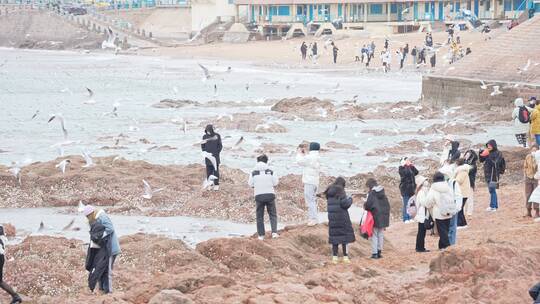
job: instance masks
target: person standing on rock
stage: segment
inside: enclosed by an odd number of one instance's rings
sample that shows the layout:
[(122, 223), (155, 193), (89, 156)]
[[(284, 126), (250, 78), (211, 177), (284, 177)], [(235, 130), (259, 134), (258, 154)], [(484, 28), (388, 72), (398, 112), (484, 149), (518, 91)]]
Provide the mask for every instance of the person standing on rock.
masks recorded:
[(309, 216), (308, 226), (315, 226), (318, 222), (318, 212), (317, 208), (316, 195), (319, 184), (320, 167), (319, 156), (320, 144), (316, 142), (311, 142), (309, 145), (309, 153), (306, 153), (304, 146), (299, 147), (297, 152), (296, 161), (303, 169), (302, 181), (304, 185), (304, 192), (305, 202), (308, 208), (308, 218)]
[(527, 147), (527, 135), (530, 129), (530, 113), (529, 109), (525, 106), (522, 98), (516, 98), (514, 102), (515, 107), (512, 113), (512, 117), (514, 124), (514, 133), (517, 141), (520, 146)]
[(212, 176), (214, 177), (213, 184), (213, 190), (218, 191), (219, 189), (219, 181), (220, 175), (219, 171), (220, 161), (220, 154), (223, 148), (220, 134), (216, 133), (212, 124), (208, 124), (205, 129), (205, 133), (203, 136), (203, 142), (201, 145), (201, 150), (210, 154), (215, 158), (215, 167), (213, 162), (209, 159), (205, 158), (206, 172), (207, 180)]
[(426, 207), (432, 210), (432, 216), (435, 220), (436, 227), (439, 235), (438, 247), (440, 251), (450, 246), (449, 237), (449, 231), (452, 215), (442, 213), (441, 210), (444, 210), (449, 204), (455, 204), (454, 194), (448, 183), (445, 180), (445, 176), (440, 172), (436, 172), (433, 177), (433, 182), (426, 199)]
[(425, 247), (425, 238), (427, 230), (433, 228), (428, 226), (433, 223), (430, 210), (426, 207), (427, 201), (427, 197), (430, 187), (429, 182), (425, 177), (418, 175), (415, 180), (417, 186), (416, 193), (416, 198), (415, 202), (416, 206), (416, 214), (414, 219), (418, 224), (418, 228), (416, 240), (416, 252), (422, 253), (423, 252), (430, 252)]
[(348, 211), (352, 204), (352, 198), (347, 196), (345, 190), (345, 181), (343, 177), (338, 177), (333, 184), (328, 187), (325, 191), (324, 194), (327, 200), (328, 221), (329, 235), (329, 242), (332, 246), (332, 263), (337, 264), (339, 260), (338, 256), (339, 246), (340, 244), (342, 246), (343, 256), (343, 263), (351, 263), (347, 251), (347, 244), (351, 243), (355, 241), (355, 235)]
[(300, 49), (301, 53), (302, 60), (305, 60), (307, 56), (307, 50), (308, 48), (305, 42), (306, 41), (302, 42)]
[(337, 47), (333, 41), (332, 43), (332, 47), (333, 57), (333, 61), (335, 65), (337, 62), (337, 58), (339, 49)]
[(401, 159), (400, 165), (398, 170), (400, 177), (400, 183), (399, 187), (403, 202), (402, 214), (402, 218), (403, 222), (408, 222), (411, 220), (409, 215), (407, 213), (407, 205), (409, 200), (415, 193), (416, 189), (415, 176), (419, 173), (412, 162), (406, 157)]
[(116, 258), (121, 252), (120, 246), (117, 235), (111, 220), (102, 208), (98, 210), (93, 206), (88, 205), (84, 208), (83, 213), (87, 218), (90, 225), (90, 243), (86, 263), (86, 269), (90, 272), (88, 280), (90, 290), (93, 291), (99, 281), (99, 289), (105, 293), (112, 293), (112, 272)]
[(11, 304), (23, 303), (21, 298), (13, 289), (8, 283), (3, 280), (3, 272), (5, 260), (6, 246), (8, 241), (5, 235), (4, 228), (1, 224), (0, 227), (0, 288), (7, 292), (12, 298)]
[(474, 207), (474, 195), (475, 185), (477, 173), (477, 165), (479, 157), (475, 151), (470, 149), (464, 153), (464, 157), (465, 163), (469, 165), (470, 167), (469, 173), (469, 177), (471, 189), (470, 195), (465, 206), (466, 208), (466, 213), (469, 217), (473, 215)]
[(272, 231), (272, 238), (278, 238), (277, 225), (277, 214), (275, 201), (276, 197), (274, 187), (278, 185), (278, 178), (268, 166), (268, 158), (266, 155), (257, 156), (257, 164), (249, 176), (248, 183), (250, 187), (254, 188), (254, 192), (256, 205), (256, 216), (258, 239), (263, 241), (265, 236), (264, 212), (265, 206), (268, 213)]
[[(525, 158), (524, 163), (524, 167), (525, 189), (526, 211), (527, 209), (526, 217), (532, 217), (532, 203), (529, 201), (532, 193), (536, 189), (538, 185), (538, 181), (536, 178), (538, 170), (537, 162), (535, 158), (535, 154), (538, 150), (538, 145), (534, 144), (530, 146), (530, 151)], [(536, 215), (539, 216), (539, 211), (540, 210), (536, 209)]]
[(369, 178), (366, 182), (366, 186), (369, 190), (367, 198), (364, 207), (365, 210), (371, 212), (374, 220), (373, 233), (371, 241), (372, 247), (372, 259), (378, 259), (382, 258), (382, 254), (384, 239), (384, 230), (389, 226), (390, 208), (391, 208), (383, 187), (379, 185), (375, 179)]
[(500, 151), (498, 150), (496, 141), (492, 139), (486, 144), (486, 148), (481, 150), (479, 154), (481, 163), (484, 163), (484, 175), (485, 179), (490, 195), (490, 206), (485, 210), (490, 211), (497, 211), (498, 207), (498, 199), (496, 191), (499, 187), (500, 175), (505, 173), (506, 167), (505, 159)]
[(453, 164), (460, 158), (461, 154), (459, 150), (460, 143), (457, 141), (455, 139), (452, 135), (446, 135), (444, 139), (445, 140), (444, 144), (443, 151), (440, 158), (440, 165), (442, 166), (449, 165)]
[(467, 223), (465, 215), (465, 205), (468, 199), (471, 195), (472, 189), (470, 184), (469, 173), (470, 169), (471, 169), (470, 165), (466, 164), (464, 160), (460, 158), (456, 162), (455, 179), (457, 182), (461, 191), (462, 199), (462, 203), (460, 207), (460, 211), (458, 212), (457, 223), (457, 228), (467, 228)]

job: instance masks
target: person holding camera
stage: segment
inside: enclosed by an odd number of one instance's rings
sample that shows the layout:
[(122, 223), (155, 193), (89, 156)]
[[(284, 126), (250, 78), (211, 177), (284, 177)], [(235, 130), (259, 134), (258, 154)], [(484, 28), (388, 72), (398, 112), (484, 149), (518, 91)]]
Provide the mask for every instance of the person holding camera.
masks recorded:
[(481, 163), (484, 163), (484, 172), (485, 180), (489, 190), (490, 196), (490, 206), (485, 210), (490, 211), (497, 211), (498, 207), (498, 199), (496, 191), (499, 187), (500, 175), (504, 173), (506, 169), (506, 165), (505, 160), (501, 152), (498, 150), (496, 141), (492, 139), (487, 142), (485, 149), (481, 149), (479, 154)]
[(316, 196), (319, 185), (320, 165), (319, 158), (320, 144), (316, 142), (311, 142), (309, 145), (309, 152), (306, 152), (305, 146), (300, 146), (297, 151), (296, 162), (303, 168), (302, 181), (304, 185), (304, 193), (306, 205), (308, 206), (308, 218), (309, 216), (308, 226), (315, 226), (318, 222), (318, 216)]

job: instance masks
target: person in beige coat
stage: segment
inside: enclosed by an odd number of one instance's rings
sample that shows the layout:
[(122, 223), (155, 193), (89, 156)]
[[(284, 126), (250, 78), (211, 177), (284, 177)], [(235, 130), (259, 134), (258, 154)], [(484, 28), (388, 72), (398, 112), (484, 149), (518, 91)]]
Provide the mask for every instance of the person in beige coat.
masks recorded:
[(458, 159), (456, 163), (457, 166), (455, 172), (455, 179), (459, 184), (463, 200), (462, 203), (461, 209), (458, 214), (458, 226), (463, 228), (467, 227), (467, 222), (465, 216), (464, 207), (466, 203), (468, 198), (472, 196), (472, 188), (470, 184), (469, 173), (471, 166), (465, 163), (464, 159)]
[(417, 186), (416, 191), (416, 198), (415, 202), (417, 210), (414, 220), (418, 223), (418, 228), (416, 240), (416, 252), (422, 253), (423, 252), (430, 252), (425, 247), (426, 226), (425, 223), (429, 219), (430, 215), (430, 210), (426, 206), (428, 193), (430, 189), (430, 184), (428, 180), (423, 176), (417, 175), (415, 178), (415, 182)]

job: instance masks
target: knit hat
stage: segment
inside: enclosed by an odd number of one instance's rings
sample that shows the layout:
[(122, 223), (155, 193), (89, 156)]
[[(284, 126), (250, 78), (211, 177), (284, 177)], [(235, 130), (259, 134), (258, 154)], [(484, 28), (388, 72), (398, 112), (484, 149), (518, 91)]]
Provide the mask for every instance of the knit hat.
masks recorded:
[(316, 142), (311, 142), (309, 146), (309, 150), (312, 151), (319, 151), (320, 149), (320, 144)]
[(91, 205), (86, 205), (84, 208), (83, 213), (86, 217), (87, 216), (91, 214), (95, 211), (95, 207)]

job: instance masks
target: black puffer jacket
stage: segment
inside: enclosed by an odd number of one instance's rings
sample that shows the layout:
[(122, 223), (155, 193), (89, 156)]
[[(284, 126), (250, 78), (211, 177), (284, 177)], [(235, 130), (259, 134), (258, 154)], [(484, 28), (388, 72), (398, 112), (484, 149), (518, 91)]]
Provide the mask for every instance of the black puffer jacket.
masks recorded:
[(205, 129), (205, 133), (203, 136), (203, 140), (207, 140), (207, 142), (202, 144), (201, 147), (202, 150), (211, 154), (215, 157), (218, 163), (220, 162), (219, 155), (222, 150), (222, 142), (220, 134), (217, 133), (216, 134), (212, 125), (207, 125)]
[(473, 189), (475, 189), (475, 184), (477, 172), (477, 163), (479, 158), (477, 153), (473, 150), (470, 150), (465, 153), (466, 156), (465, 163), (471, 166), (470, 170), (469, 171), (469, 176), (470, 184)]
[(410, 197), (414, 195), (416, 190), (415, 176), (419, 173), (417, 169), (413, 166), (399, 166), (400, 182), (399, 186), (402, 197)]
[(449, 152), (448, 157), (448, 161), (449, 163), (453, 163), (457, 161), (460, 158), (461, 154), (459, 150), (460, 143), (457, 141), (452, 141), (451, 144), (451, 149)]
[(352, 198), (347, 197), (342, 187), (338, 185), (332, 185), (326, 190), (327, 201), (329, 236), (329, 244), (345, 244), (355, 242), (355, 236), (354, 232), (348, 211), (349, 208), (352, 204)]
[(390, 210), (390, 205), (388, 199), (382, 186), (377, 186), (369, 192), (367, 200), (364, 205), (364, 209), (371, 212), (374, 219), (374, 228), (385, 228), (389, 226)]
[[(484, 175), (486, 183), (495, 182), (500, 182), (500, 175), (504, 173), (506, 169), (506, 165), (505, 160), (501, 152), (498, 150), (496, 140), (491, 140), (485, 145), (492, 145), (493, 149), (488, 156), (484, 156), (480, 155), (480, 162), (484, 164)], [(482, 154), (482, 152), (479, 153)]]

